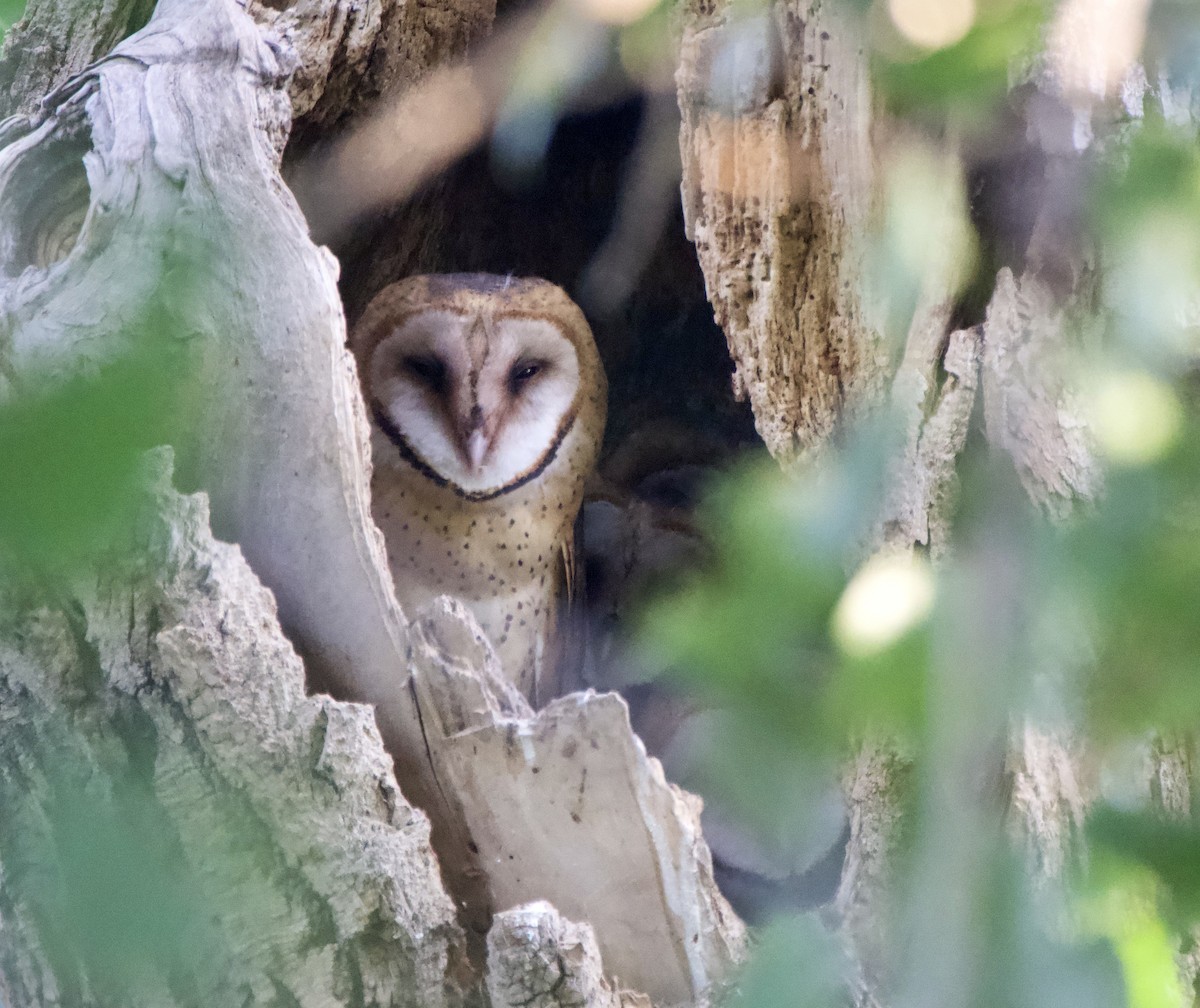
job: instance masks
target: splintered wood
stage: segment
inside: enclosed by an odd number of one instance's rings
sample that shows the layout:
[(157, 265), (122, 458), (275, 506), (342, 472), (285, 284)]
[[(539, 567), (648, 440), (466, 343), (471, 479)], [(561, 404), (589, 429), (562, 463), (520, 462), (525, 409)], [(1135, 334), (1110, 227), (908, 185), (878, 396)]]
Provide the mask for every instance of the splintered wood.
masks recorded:
[(871, 99), (865, 60), (853, 37), (818, 4), (791, 0), (740, 14), (732, 4), (694, 0), (686, 5), (677, 81), (682, 119), (683, 203), (688, 235), (695, 244), (717, 320), (724, 330), (736, 367), (735, 390), (751, 402), (759, 433), (774, 456), (786, 465), (821, 445), (843, 419), (878, 391), (883, 372), (877, 336), (863, 318), (859, 287), (864, 236), (872, 198)]
[(614, 694), (571, 694), (535, 713), (498, 675), (487, 642), (462, 604), (444, 598), (419, 617), (411, 629), (414, 685), (432, 763), (444, 794), (453, 797), (477, 854), (476, 866), (492, 910), (502, 910), (536, 900), (548, 900), (562, 915), (593, 927), (606, 972), (664, 1005), (696, 1003), (728, 971), (743, 951), (744, 929), (713, 883), (710, 856), (699, 829), (700, 801), (668, 783), (631, 730), (624, 700)]

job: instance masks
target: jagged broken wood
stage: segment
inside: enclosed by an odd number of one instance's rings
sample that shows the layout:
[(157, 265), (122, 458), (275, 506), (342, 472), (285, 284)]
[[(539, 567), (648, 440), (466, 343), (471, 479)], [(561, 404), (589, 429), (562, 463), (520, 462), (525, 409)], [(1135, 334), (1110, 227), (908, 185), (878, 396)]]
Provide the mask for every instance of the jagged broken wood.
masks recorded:
[(786, 465), (822, 447), (846, 416), (864, 409), (882, 389), (887, 366), (879, 338), (859, 297), (864, 245), (875, 198), (870, 81), (863, 47), (851, 26), (826, 4), (804, 0), (777, 0), (751, 12), (731, 3), (690, 2), (684, 5), (678, 88), (682, 118), (683, 204), (688, 235), (695, 242), (709, 297), (736, 364), (735, 389), (752, 404), (759, 433), (774, 456)]
[[(334, 1004), (357, 985), (363, 1005), (459, 1004), (465, 944), (430, 847), (428, 820), (399, 793), (370, 708), (305, 694), (303, 666), (277, 625), (274, 601), (235, 547), (212, 539), (204, 496), (181, 496), (170, 488), (170, 453), (151, 458), (150, 492), (130, 540), (112, 544), (101, 563), (30, 605), (5, 592), (0, 618), (0, 794), (5, 813), (0, 830), (4, 872), (0, 895), (0, 989), (11, 1007), (89, 1004), (115, 995), (128, 1006), (291, 1002), (307, 1006)], [(128, 912), (144, 914), (152, 927), (160, 899), (180, 915), (158, 923), (178, 930), (143, 960), (116, 946), (129, 973), (89, 955), (91, 946), (64, 941), (62, 928), (111, 926)], [(112, 895), (127, 907), (88, 906), (86, 874), (111, 875)], [(167, 888), (139, 894), (138, 873)], [(186, 976), (195, 989), (180, 993), (173, 972)], [(71, 857), (72, 846), (87, 845), (87, 855)]]

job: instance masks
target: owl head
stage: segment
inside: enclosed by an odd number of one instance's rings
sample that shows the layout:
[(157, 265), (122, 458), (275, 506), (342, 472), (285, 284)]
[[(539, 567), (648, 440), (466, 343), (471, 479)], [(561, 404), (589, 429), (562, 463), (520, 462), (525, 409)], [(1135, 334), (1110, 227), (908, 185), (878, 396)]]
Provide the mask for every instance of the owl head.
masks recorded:
[(546, 281), (481, 274), (443, 274), (411, 277), (384, 288), (368, 305), (351, 338), (367, 403), (374, 420), (409, 464), (467, 497), (483, 500), (534, 480), (554, 464), (568, 438), (575, 444), (581, 431), (598, 446), (604, 420), (605, 381), (595, 343), (583, 314), (560, 288)]

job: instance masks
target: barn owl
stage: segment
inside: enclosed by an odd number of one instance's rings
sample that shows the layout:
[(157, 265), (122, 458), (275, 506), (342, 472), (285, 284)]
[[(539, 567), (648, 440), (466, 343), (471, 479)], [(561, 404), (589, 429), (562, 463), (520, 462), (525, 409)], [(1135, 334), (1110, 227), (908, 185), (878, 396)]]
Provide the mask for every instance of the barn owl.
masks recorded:
[(606, 382), (594, 339), (581, 311), (560, 288), (546, 281), (479, 274), (421, 275), (390, 285), (374, 297), (353, 331), (351, 342), (372, 424), (373, 514), (384, 535), (397, 598), (410, 613), (437, 595), (454, 595), (468, 605), (493, 644), (506, 678), (537, 706), (558, 693), (564, 599), (575, 582), (573, 531), (586, 479), (596, 464), (606, 415)]

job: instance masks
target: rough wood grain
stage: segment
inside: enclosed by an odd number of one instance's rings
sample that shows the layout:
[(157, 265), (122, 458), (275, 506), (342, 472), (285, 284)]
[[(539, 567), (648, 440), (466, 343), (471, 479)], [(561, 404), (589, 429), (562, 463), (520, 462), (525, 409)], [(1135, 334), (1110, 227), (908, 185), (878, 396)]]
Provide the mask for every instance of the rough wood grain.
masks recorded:
[[(318, 681), (378, 706), (380, 722), (408, 798), (436, 812), (419, 724), (404, 689), (404, 616), (396, 606), (377, 531), (370, 520), (366, 428), (335, 285), (336, 264), (309, 241), (300, 214), (279, 178), (271, 136), (288, 111), (277, 100), (287, 71), (245, 14), (229, 0), (163, 0), (148, 27), (52, 96), (43, 114), (22, 124), (26, 134), (0, 152), (0, 207), (23, 208), (46, 179), (62, 205), (34, 220), (19, 210), (0, 213), (4, 322), (11, 335), (12, 374), (73, 374), (120, 354), (130, 344), (128, 321), (142, 316), (145, 304), (168, 289), (165, 326), (177, 338), (181, 365), (191, 366), (192, 415), (205, 418), (203, 427), (174, 432), (184, 485), (203, 487), (212, 499), (214, 532), (240, 545), (252, 566), (277, 597), (281, 620)], [(80, 220), (77, 234), (62, 224)], [(47, 244), (46, 233), (66, 239)]]
[(1032, 500), (1054, 517), (1065, 518), (1080, 501), (1095, 500), (1101, 486), (1100, 472), (1079, 402), (1070, 389), (1064, 370), (1068, 349), (1069, 310), (1036, 275), (1026, 275), (1018, 281), (1007, 268), (999, 272), (983, 335), (983, 400), (988, 440), (1009, 453), (1025, 488)]
[[(273, 597), (256, 579), (237, 547), (212, 539), (205, 498), (171, 491), (169, 451), (152, 458), (152, 488), (130, 540), (112, 544), (97, 565), (33, 607), (5, 594), (0, 649), (0, 795), (5, 809), (0, 842), (5, 862), (0, 882), (0, 967), (10, 1008), (112, 1003), (159, 1008), (189, 1004), (345, 1004), (400, 1006), (459, 1004), (462, 994), (453, 979), (465, 946), (430, 847), (428, 821), (401, 796), (369, 708), (306, 695), (302, 663), (278, 628)], [(124, 871), (172, 882), (157, 898), (174, 909), (144, 957), (114, 964), (98, 960), (90, 943), (55, 930), (53, 922), (94, 926), (85, 891), (70, 895), (84, 870), (113, 875), (114, 893), (154, 927), (154, 905)], [(96, 847), (95, 860), (73, 861), (71, 851), (82, 842)], [(115, 906), (100, 919), (119, 929), (123, 911)], [(117, 826), (120, 846), (106, 846), (106, 826)]]
[(28, 0), (22, 19), (6, 34), (0, 56), (0, 119), (14, 114), (35, 112), (43, 97), (111, 50), (113, 46), (144, 25), (155, 7), (153, 0)]
[(614, 988), (605, 978), (594, 934), (590, 926), (565, 920), (548, 902), (534, 902), (498, 914), (488, 937), (488, 990), (493, 1008), (569, 1008), (583, 1004), (600, 1008), (652, 1008), (647, 996)]
[(879, 392), (887, 366), (859, 302), (861, 247), (872, 202), (871, 95), (861, 46), (824, 4), (793, 0), (769, 4), (757, 13), (738, 12), (733, 5), (696, 0), (685, 5), (677, 85), (681, 112), (682, 194), (689, 238), (694, 240), (718, 323), (723, 327), (736, 365), (735, 389), (752, 403), (759, 433), (774, 456), (786, 464), (821, 444), (843, 420)]
[(398, 0), (366, 0), (360, 3), (332, 3), (327, 0), (297, 0), (288, 4), (272, 0), (248, 0), (247, 11), (269, 36), (297, 52), (299, 66), (287, 85), (295, 119), (303, 136), (297, 138), (303, 147), (325, 136), (330, 129), (345, 124), (377, 103), (413, 86), (435, 67), (462, 55), (472, 40), (488, 32), (495, 15), (495, 0), (458, 0), (432, 4), (403, 3)]
[(439, 782), (458, 804), (477, 856), (475, 898), (497, 912), (536, 900), (548, 900), (562, 915), (591, 925), (608, 974), (664, 1005), (702, 1003), (715, 983), (725, 979), (744, 951), (744, 928), (714, 885), (710, 855), (700, 832), (700, 801), (666, 782), (658, 761), (650, 758), (630, 727), (627, 707), (617, 694), (571, 693), (536, 713), (499, 675), (486, 640), (463, 605), (446, 598), (432, 606), (412, 625), (414, 684)]

